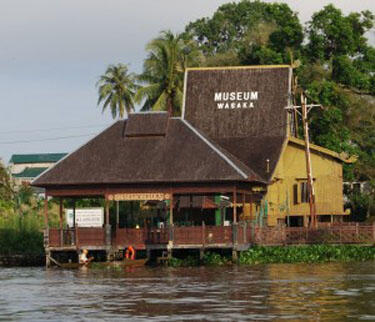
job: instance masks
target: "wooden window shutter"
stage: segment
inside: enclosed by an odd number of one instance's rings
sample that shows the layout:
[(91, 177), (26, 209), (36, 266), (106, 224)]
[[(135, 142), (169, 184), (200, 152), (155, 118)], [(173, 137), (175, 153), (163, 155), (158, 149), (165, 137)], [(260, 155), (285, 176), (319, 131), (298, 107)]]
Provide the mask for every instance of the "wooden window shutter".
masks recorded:
[(298, 184), (294, 184), (293, 187), (293, 200), (295, 205), (300, 203), (298, 189)]

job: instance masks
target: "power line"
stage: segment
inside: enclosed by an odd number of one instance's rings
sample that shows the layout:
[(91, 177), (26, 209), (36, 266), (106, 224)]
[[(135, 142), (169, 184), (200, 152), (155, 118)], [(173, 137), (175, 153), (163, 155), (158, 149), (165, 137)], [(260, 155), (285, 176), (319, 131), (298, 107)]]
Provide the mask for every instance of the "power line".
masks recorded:
[(57, 130), (76, 129), (89, 128), (100, 127), (104, 127), (110, 125), (108, 124), (99, 124), (95, 125), (79, 126), (66, 127), (46, 128), (37, 129), (25, 130), (16, 130), (4, 131), (0, 131), (0, 134), (21, 133), (25, 133), (42, 132)]
[(91, 134), (75, 135), (69, 136), (55, 137), (42, 139), (30, 140), (24, 140), (6, 141), (0, 142), (0, 144), (13, 144), (26, 143), (41, 142), (50, 141), (54, 141), (58, 140), (74, 138), (85, 137), (95, 135), (99, 133), (89, 133)]

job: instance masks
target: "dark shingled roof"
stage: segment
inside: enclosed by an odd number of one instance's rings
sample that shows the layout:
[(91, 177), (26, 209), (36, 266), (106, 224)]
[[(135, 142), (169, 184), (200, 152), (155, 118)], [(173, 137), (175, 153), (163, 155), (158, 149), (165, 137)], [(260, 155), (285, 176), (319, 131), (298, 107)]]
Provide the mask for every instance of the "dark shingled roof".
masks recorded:
[[(265, 183), (269, 182), (282, 152), (283, 145), (287, 138), (287, 112), (285, 108), (290, 97), (290, 84), (291, 70), (289, 66), (281, 66), (235, 68), (188, 69), (183, 118), (168, 118), (168, 114), (159, 112), (130, 114), (128, 121), (119, 121), (36, 179), (32, 185), (44, 187), (50, 185), (117, 184), (171, 182), (255, 181)], [(245, 95), (240, 93), (256, 93), (249, 101), (254, 107), (242, 106)], [(233, 103), (235, 107), (225, 108), (219, 107), (218, 101)], [(223, 93), (235, 93), (233, 99), (225, 98)]]
[(136, 124), (143, 124), (137, 131), (138, 136), (126, 136), (128, 125), (133, 131), (135, 127), (130, 123), (135, 119), (131, 117), (129, 121), (119, 121), (60, 162), (33, 182), (34, 186), (94, 184), (173, 182), (237, 181), (263, 181), (260, 177), (248, 167), (229, 153), (209, 141), (185, 121), (179, 118), (169, 118), (164, 136), (145, 136), (145, 133), (151, 133), (145, 125), (153, 117), (160, 118), (160, 114), (146, 113), (136, 115)]
[(168, 122), (168, 113), (164, 112), (156, 112), (154, 113), (134, 113), (130, 114), (128, 119), (128, 123), (125, 129), (125, 136), (152, 136), (165, 135), (166, 133)]
[[(184, 118), (190, 122), (193, 126), (258, 174), (265, 182), (270, 180), (282, 152), (282, 148), (287, 139), (287, 112), (285, 108), (288, 104), (291, 72), (290, 66), (249, 66), (237, 68), (228, 68), (188, 69), (187, 76), (185, 109)], [(252, 100), (255, 108), (237, 108), (219, 109), (215, 93), (248, 92), (250, 91), (257, 92), (257, 99)], [(229, 104), (234, 101), (228, 99)], [(269, 160), (269, 167), (267, 167), (267, 160)]]

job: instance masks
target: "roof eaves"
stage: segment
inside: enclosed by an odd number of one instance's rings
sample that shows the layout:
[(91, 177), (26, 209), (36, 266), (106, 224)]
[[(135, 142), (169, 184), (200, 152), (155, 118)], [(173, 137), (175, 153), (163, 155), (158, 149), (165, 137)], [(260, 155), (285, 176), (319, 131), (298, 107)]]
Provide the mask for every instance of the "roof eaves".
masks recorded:
[[(345, 162), (345, 161), (338, 153), (328, 149), (314, 144), (310, 144), (310, 148), (315, 151), (328, 155), (340, 161)], [(303, 140), (290, 136), (288, 139), (288, 141), (304, 147), (305, 147), (305, 143)]]

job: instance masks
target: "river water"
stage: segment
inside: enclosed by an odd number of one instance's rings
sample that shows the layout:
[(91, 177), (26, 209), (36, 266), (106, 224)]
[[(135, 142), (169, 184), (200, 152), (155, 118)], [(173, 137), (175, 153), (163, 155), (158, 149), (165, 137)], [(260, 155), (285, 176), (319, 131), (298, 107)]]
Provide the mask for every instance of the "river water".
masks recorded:
[(0, 268), (0, 320), (26, 320), (31, 321), (52, 320), (61, 321), (81, 320), (100, 321), (104, 320), (159, 321), (194, 321), (287, 320), (371, 320), (375, 320), (375, 262), (358, 263), (300, 264), (282, 264), (242, 266), (182, 268), (127, 268), (123, 270), (104, 269), (70, 270), (35, 268)]

